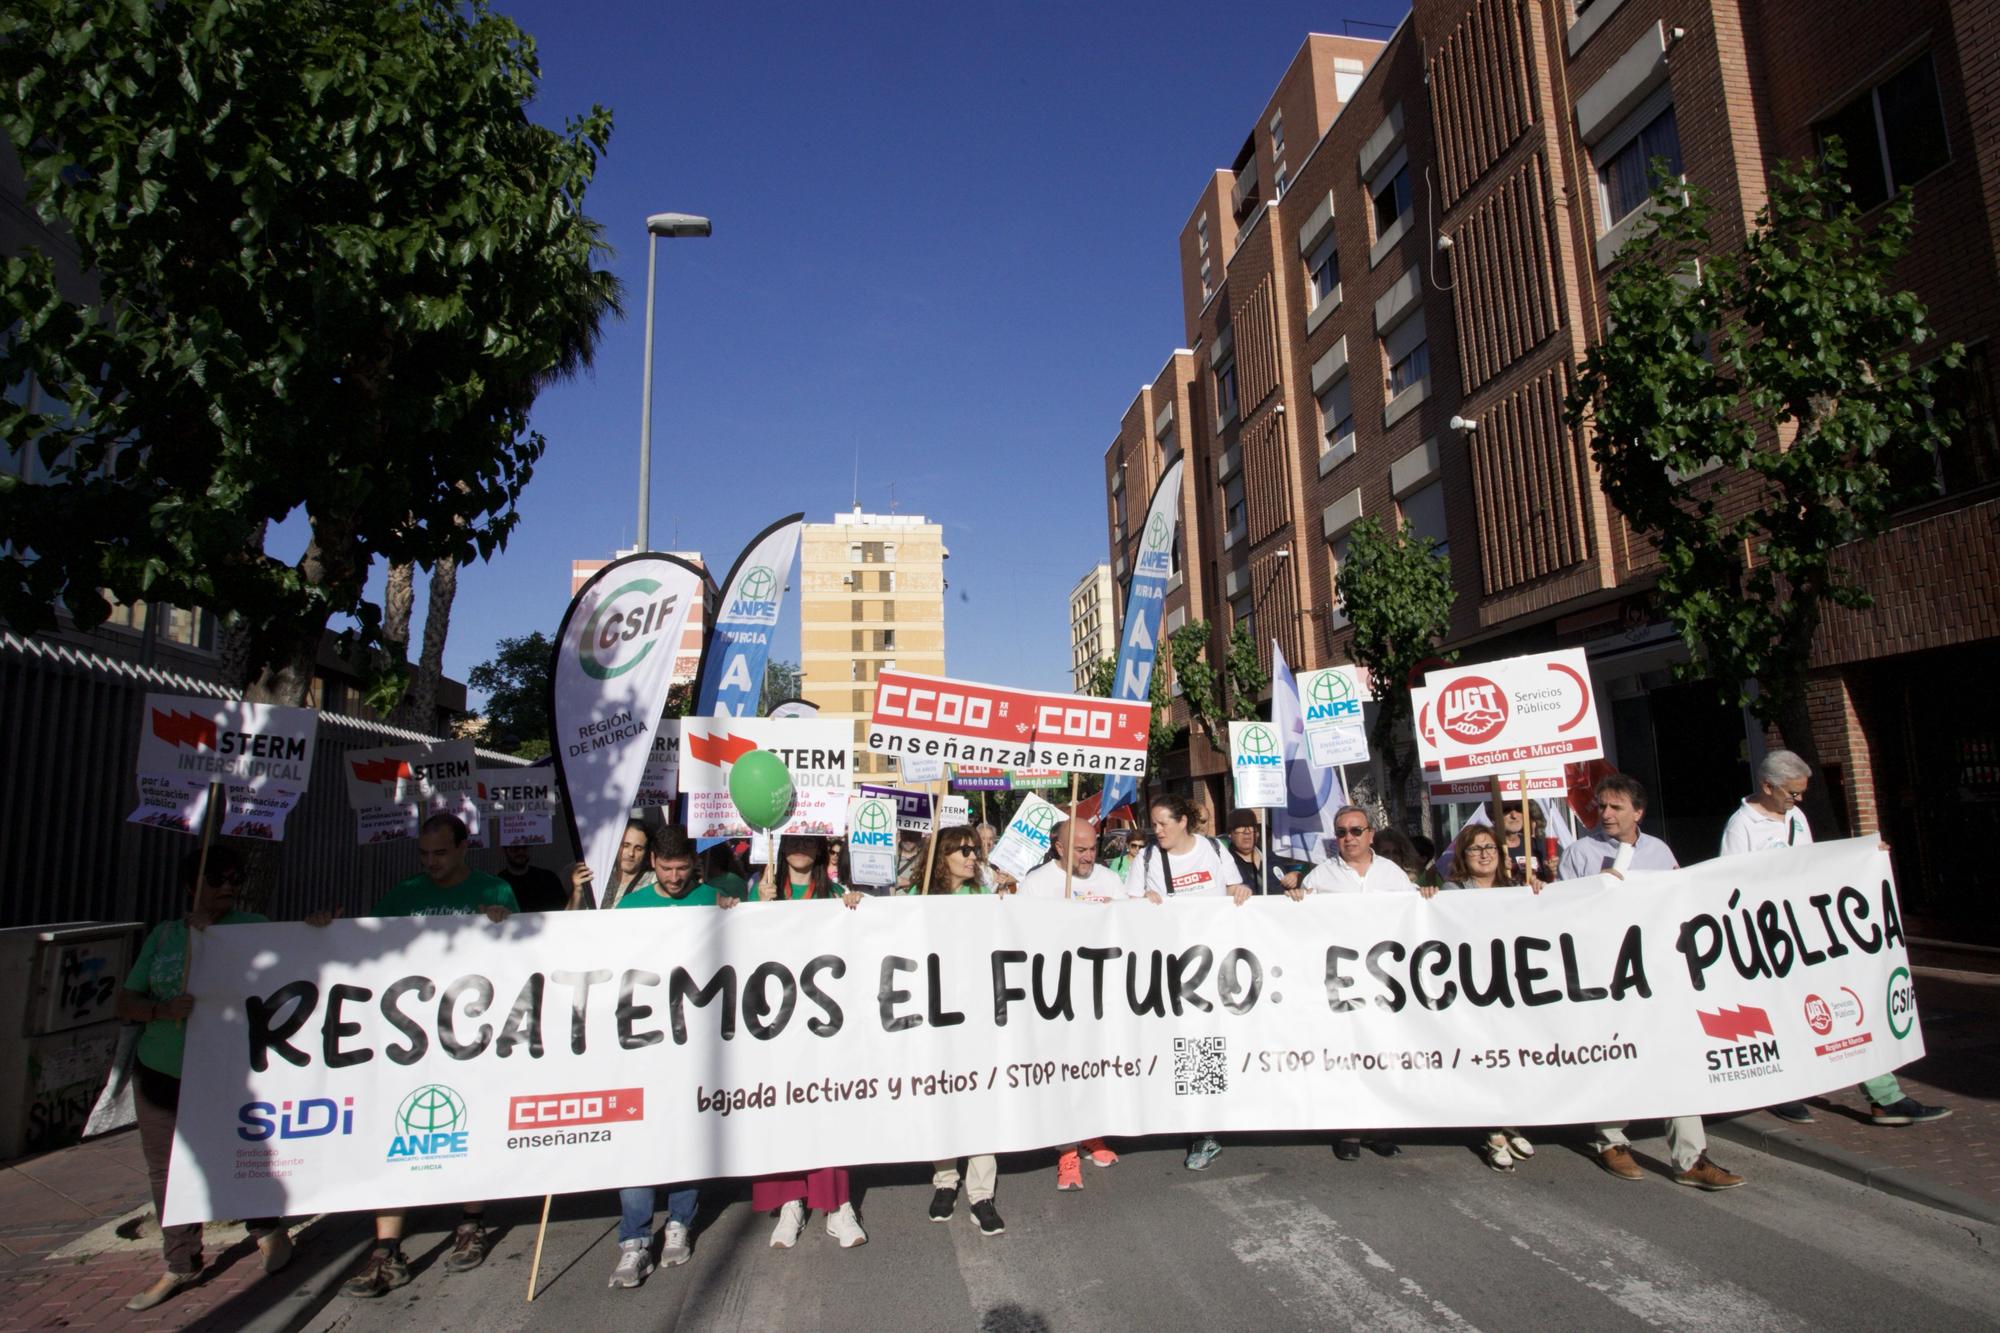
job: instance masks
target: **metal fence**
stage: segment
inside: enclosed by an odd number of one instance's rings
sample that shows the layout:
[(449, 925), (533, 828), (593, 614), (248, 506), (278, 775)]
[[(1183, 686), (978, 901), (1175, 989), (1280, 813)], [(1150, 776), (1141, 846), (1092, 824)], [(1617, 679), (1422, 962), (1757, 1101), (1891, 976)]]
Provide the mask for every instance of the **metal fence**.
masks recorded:
[[(187, 834), (125, 822), (136, 801), (134, 778), (144, 697), (149, 691), (226, 698), (234, 693), (214, 682), (107, 658), (70, 646), (0, 632), (0, 927), (68, 921), (159, 921), (181, 910), (174, 878), (180, 857), (197, 845)], [(418, 872), (413, 840), (358, 846), (342, 768), (343, 756), (352, 749), (433, 739), (373, 721), (321, 713), (308, 793), (287, 821), (284, 843), (239, 845), (272, 849), (254, 863), (273, 866), (275, 877), (262, 910), (275, 919), (295, 918), (323, 906), (360, 913), (394, 881)], [(575, 856), (566, 845), (538, 849), (537, 862), (553, 867)], [(482, 764), (520, 766), (517, 758), (480, 750)], [(474, 853), (476, 865), (498, 864), (498, 851)], [(559, 844), (568, 842), (561, 818), (555, 820)]]

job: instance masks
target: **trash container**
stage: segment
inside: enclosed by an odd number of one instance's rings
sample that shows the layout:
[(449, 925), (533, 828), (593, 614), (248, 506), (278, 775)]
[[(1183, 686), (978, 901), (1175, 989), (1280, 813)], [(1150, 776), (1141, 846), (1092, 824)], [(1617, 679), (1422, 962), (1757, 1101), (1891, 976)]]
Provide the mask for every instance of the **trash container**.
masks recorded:
[(142, 927), (140, 923), (69, 922), (0, 930), (0, 1161), (45, 1151), (77, 1141), (117, 1048), (119, 1023), (115, 1015), (116, 998), (131, 967)]

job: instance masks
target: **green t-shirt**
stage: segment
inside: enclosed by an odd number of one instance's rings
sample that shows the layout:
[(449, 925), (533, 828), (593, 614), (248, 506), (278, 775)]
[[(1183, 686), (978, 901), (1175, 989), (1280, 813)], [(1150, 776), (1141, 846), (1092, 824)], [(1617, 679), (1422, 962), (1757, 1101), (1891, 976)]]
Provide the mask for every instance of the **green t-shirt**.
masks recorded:
[(376, 903), (370, 914), (377, 917), (467, 916), (480, 914), (486, 906), (500, 906), (512, 914), (520, 910), (512, 888), (498, 877), (482, 871), (472, 870), (464, 880), (447, 888), (439, 888), (426, 875), (420, 874), (399, 882)]
[[(785, 892), (781, 895), (782, 899), (795, 901), (808, 900), (811, 890), (810, 882), (802, 884), (790, 883), (784, 886)], [(837, 899), (849, 891), (847, 887), (836, 881), (828, 880), (828, 889), (830, 898)]]
[(718, 906), (718, 889), (714, 883), (697, 883), (683, 895), (677, 897), (666, 894), (655, 882), (629, 891), (617, 900), (614, 909), (664, 907), (693, 905)]
[[(176, 919), (157, 926), (145, 939), (124, 986), (162, 1003), (182, 995), (182, 978), (189, 934), (185, 921)], [(148, 1068), (176, 1078), (181, 1076), (185, 1036), (185, 1022), (158, 1018), (144, 1025), (136, 1047), (137, 1060)], [(217, 920), (216, 926), (267, 922), (268, 918), (257, 914), (232, 910)]]
[(732, 872), (726, 872), (708, 881), (720, 895), (741, 900), (750, 897), (748, 882), (743, 877)]
[[(977, 881), (972, 881), (953, 891), (953, 896), (984, 894), (991, 891)], [(923, 896), (916, 888), (905, 891), (914, 896)]]

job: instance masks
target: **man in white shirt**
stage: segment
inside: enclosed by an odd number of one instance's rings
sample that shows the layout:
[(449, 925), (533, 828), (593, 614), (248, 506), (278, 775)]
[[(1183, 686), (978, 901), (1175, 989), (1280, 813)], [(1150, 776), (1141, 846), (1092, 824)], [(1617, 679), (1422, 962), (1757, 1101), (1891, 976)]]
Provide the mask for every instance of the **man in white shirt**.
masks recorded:
[[(1769, 752), (1758, 768), (1758, 793), (1744, 800), (1725, 826), (1719, 856), (1759, 853), (1773, 848), (1807, 846), (1814, 840), (1801, 807), (1812, 775), (1812, 767), (1792, 751), (1782, 749)], [(1903, 1126), (1943, 1119), (1952, 1114), (1951, 1108), (1926, 1105), (1907, 1095), (1892, 1072), (1861, 1083), (1860, 1089), (1869, 1102), (1871, 1123), (1884, 1126)], [(1778, 1117), (1793, 1124), (1814, 1123), (1816, 1118), (1805, 1102), (1788, 1102), (1768, 1108)]]
[[(1309, 893), (1332, 893), (1406, 891), (1418, 889), (1400, 867), (1372, 852), (1374, 829), (1369, 815), (1358, 806), (1346, 805), (1335, 812), (1334, 827), (1337, 856), (1315, 867), (1297, 890), (1288, 891), (1288, 896), (1298, 899)], [(1418, 890), (1428, 897), (1435, 893), (1434, 889)]]
[(1110, 870), (1097, 863), (1097, 843), (1095, 831), (1086, 821), (1059, 819), (1051, 828), (1051, 858), (1021, 877), (1017, 893), (1024, 898), (1064, 899), (1066, 879), (1070, 899), (1109, 900), (1125, 897), (1125, 883)]

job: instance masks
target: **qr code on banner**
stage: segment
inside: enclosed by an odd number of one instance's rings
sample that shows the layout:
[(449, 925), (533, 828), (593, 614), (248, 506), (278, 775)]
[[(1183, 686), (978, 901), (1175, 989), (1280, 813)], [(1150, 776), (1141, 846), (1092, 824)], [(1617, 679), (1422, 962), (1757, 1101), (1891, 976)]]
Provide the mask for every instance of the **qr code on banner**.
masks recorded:
[(1219, 1037), (1174, 1038), (1174, 1091), (1177, 1096), (1215, 1094), (1227, 1092), (1227, 1057), (1226, 1038)]

